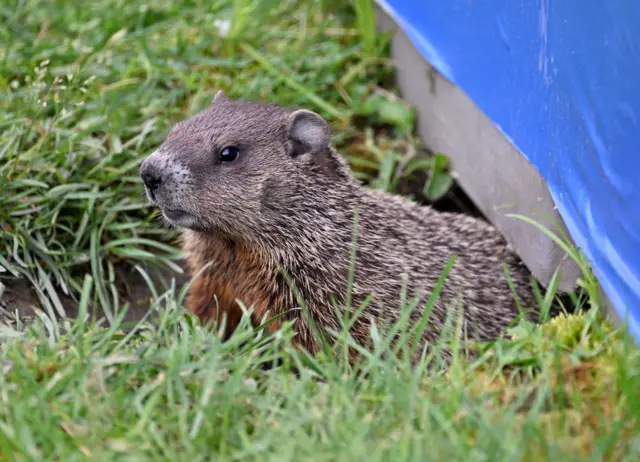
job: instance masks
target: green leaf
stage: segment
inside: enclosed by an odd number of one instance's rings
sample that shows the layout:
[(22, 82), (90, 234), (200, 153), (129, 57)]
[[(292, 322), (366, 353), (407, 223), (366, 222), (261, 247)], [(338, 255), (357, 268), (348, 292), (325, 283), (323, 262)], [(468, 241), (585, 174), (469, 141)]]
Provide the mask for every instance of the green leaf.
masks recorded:
[(438, 200), (442, 197), (449, 191), (453, 184), (453, 177), (447, 172), (448, 164), (448, 158), (442, 154), (439, 153), (435, 154), (431, 173), (430, 177), (424, 189), (424, 193), (427, 198), (432, 201)]
[(380, 118), (384, 121), (398, 127), (405, 132), (409, 132), (412, 130), (414, 123), (414, 114), (413, 110), (400, 100), (385, 100), (387, 99), (381, 101), (378, 110)]

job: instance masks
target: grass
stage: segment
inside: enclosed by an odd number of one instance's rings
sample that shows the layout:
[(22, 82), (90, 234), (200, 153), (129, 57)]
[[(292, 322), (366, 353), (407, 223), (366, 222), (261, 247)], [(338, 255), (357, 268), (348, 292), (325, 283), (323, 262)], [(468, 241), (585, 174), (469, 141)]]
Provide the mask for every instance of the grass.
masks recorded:
[[(402, 360), (386, 356), (385, 338), (377, 338), (376, 349), (352, 370), (339, 354), (307, 358), (289, 347), (290, 325), (271, 337), (250, 329), (248, 319), (225, 344), (181, 310), (175, 290), (162, 295), (152, 308), (160, 315), (156, 323), (139, 323), (126, 334), (117, 320), (109, 327), (93, 324), (86, 314), (93, 281), (86, 276), (79, 320), (38, 320), (28, 325), (0, 329), (0, 460), (210, 460), (390, 460), (636, 460), (638, 440), (640, 357), (632, 341), (623, 333), (600, 321), (596, 311), (557, 318), (542, 326), (523, 323), (512, 329), (513, 339), (480, 346), (487, 352), (474, 361), (455, 354), (450, 369), (430, 368), (427, 358), (415, 369)], [(271, 369), (262, 366), (277, 361), (281, 364)]]
[[(428, 358), (417, 368), (387, 356), (384, 337), (356, 369), (349, 368), (341, 354), (306, 357), (288, 347), (289, 327), (271, 338), (245, 325), (225, 344), (180, 309), (181, 294), (173, 287), (159, 293), (149, 311), (158, 315), (154, 323), (144, 321), (127, 331), (117, 292), (116, 265), (176, 266), (175, 234), (160, 227), (144, 197), (137, 172), (140, 161), (160, 142), (172, 124), (206, 106), (220, 87), (232, 97), (254, 98), (314, 109), (333, 123), (335, 145), (371, 187), (396, 190), (403, 178), (427, 169), (433, 173), (423, 186), (426, 198), (441, 198), (451, 185), (444, 156), (421, 156), (420, 141), (413, 136), (414, 112), (393, 91), (385, 37), (375, 35), (369, 2), (212, 0), (147, 3), (103, 0), (87, 3), (35, 0), (11, 0), (0, 6), (0, 266), (5, 277), (26, 277), (38, 292), (44, 311), (29, 324), (0, 325), (0, 460), (209, 460), (389, 460), (632, 460), (639, 449), (639, 352), (627, 335), (601, 319), (596, 284), (582, 255), (570, 247), (565, 250), (584, 268), (583, 284), (591, 310), (538, 326), (521, 323), (512, 332), (515, 338), (481, 346), (484, 354), (472, 361), (455, 352), (450, 369), (427, 368)], [(69, 294), (79, 305), (78, 321), (65, 318), (59, 294)], [(90, 306), (98, 306), (108, 314), (107, 323), (96, 323), (88, 314)], [(265, 370), (263, 362), (278, 359), (280, 366)]]
[[(172, 234), (160, 228), (143, 194), (138, 175), (139, 162), (158, 144), (173, 123), (207, 106), (219, 87), (231, 96), (269, 100), (285, 105), (302, 105), (318, 111), (335, 126), (335, 144), (353, 161), (361, 177), (378, 181), (380, 187), (396, 184), (406, 168), (427, 168), (431, 160), (413, 155), (416, 143), (411, 136), (413, 114), (408, 106), (379, 85), (388, 81), (392, 71), (386, 57), (371, 54), (361, 43), (359, 31), (353, 28), (354, 14), (349, 6), (336, 7), (326, 2), (269, 2), (265, 1), (161, 2), (152, 6), (139, 2), (103, 0), (79, 9), (71, 2), (13, 1), (2, 6), (0, 71), (0, 169), (3, 191), (0, 201), (0, 265), (11, 274), (29, 278), (40, 291), (43, 303), (60, 310), (47, 280), (65, 293), (78, 294), (83, 275), (90, 270), (97, 284), (97, 303), (113, 312), (108, 281), (112, 283), (113, 266), (122, 261), (170, 265), (176, 258), (175, 250), (159, 243), (171, 243)], [(364, 134), (353, 121), (384, 128)], [(385, 41), (381, 38), (376, 49), (384, 49)]]

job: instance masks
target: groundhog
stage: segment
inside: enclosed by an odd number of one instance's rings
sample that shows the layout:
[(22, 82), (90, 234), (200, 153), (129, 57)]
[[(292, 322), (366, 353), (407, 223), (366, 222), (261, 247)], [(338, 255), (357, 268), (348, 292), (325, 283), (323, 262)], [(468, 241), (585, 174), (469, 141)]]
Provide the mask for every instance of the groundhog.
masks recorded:
[[(188, 293), (187, 308), (205, 322), (226, 318), (225, 337), (231, 334), (242, 316), (241, 304), (253, 310), (252, 319), (256, 325), (280, 315), (267, 329), (276, 330), (287, 320), (294, 320), (294, 344), (313, 354), (321, 348), (318, 331), (331, 343), (331, 331), (340, 332), (345, 311), (351, 314), (350, 336), (364, 348), (371, 348), (371, 325), (382, 331), (400, 320), (403, 305), (412, 307), (408, 320), (414, 327), (422, 319), (426, 305), (452, 255), (457, 258), (428, 317), (427, 327), (416, 340), (425, 347), (437, 340), (451, 311), (462, 307), (461, 325), (467, 339), (494, 340), (520, 315), (520, 308), (529, 309), (528, 319), (537, 319), (530, 273), (497, 230), (481, 220), (460, 214), (439, 212), (401, 196), (365, 187), (352, 173), (348, 165), (331, 145), (330, 126), (321, 116), (309, 110), (281, 108), (273, 104), (233, 100), (219, 90), (208, 108), (176, 124), (160, 147), (142, 162), (140, 173), (149, 199), (158, 206), (167, 223), (183, 229), (183, 245), (191, 274), (197, 275)], [(505, 265), (511, 280), (512, 288), (505, 274)]]

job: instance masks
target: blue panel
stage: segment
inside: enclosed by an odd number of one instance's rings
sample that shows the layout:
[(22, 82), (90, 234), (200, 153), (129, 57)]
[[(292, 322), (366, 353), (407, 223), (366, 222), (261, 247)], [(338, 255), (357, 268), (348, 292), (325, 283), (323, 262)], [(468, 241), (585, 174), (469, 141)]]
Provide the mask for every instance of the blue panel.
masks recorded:
[(378, 2), (405, 31), (418, 49), (444, 76), (462, 88), (543, 175), (572, 236), (593, 263), (595, 272), (616, 309), (624, 320), (628, 314), (631, 333), (640, 341), (640, 0), (445, 0), (387, 0)]

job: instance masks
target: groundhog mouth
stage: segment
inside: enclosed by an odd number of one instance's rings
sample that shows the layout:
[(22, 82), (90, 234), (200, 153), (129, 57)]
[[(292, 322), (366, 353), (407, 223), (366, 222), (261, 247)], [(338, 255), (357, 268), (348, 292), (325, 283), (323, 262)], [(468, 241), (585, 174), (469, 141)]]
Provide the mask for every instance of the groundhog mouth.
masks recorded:
[(192, 223), (197, 221), (195, 216), (183, 210), (179, 209), (166, 209), (166, 208), (162, 210), (163, 215), (170, 221), (175, 224), (179, 226), (184, 226), (189, 227), (188, 223)]

